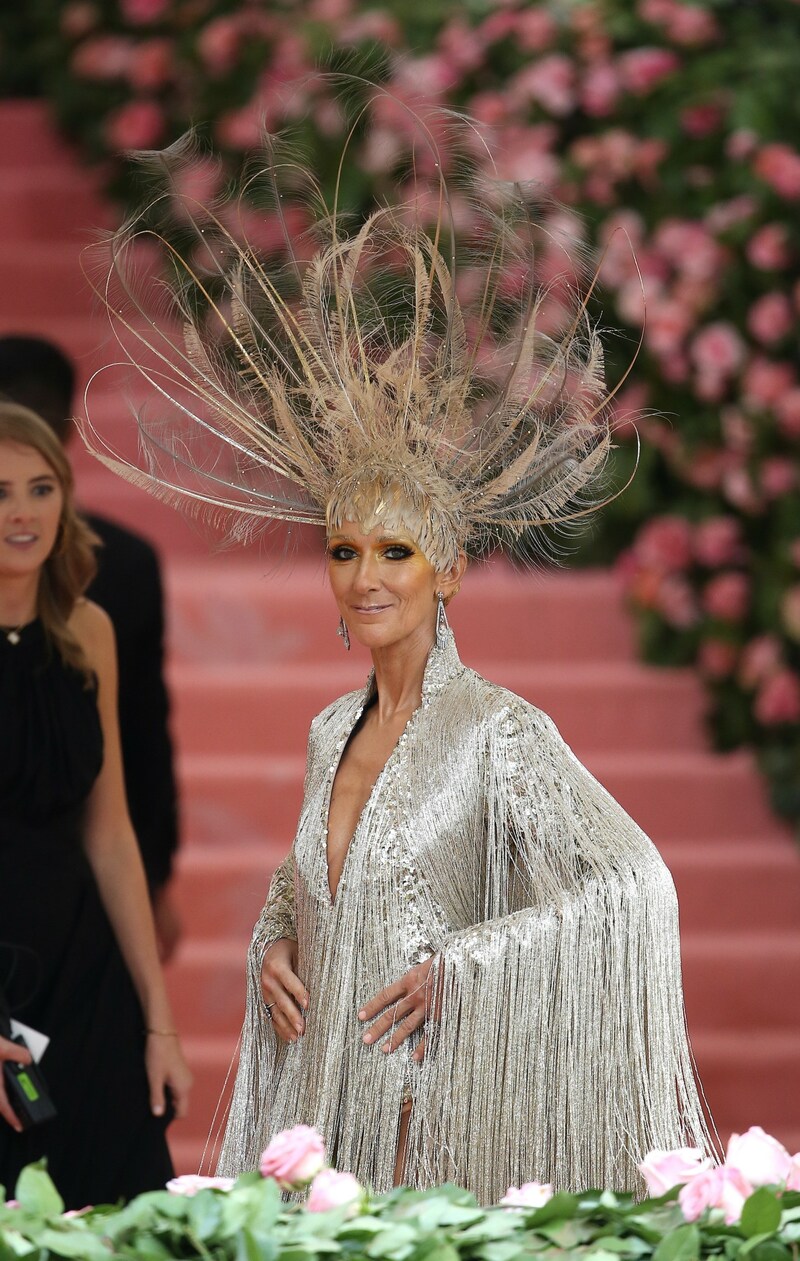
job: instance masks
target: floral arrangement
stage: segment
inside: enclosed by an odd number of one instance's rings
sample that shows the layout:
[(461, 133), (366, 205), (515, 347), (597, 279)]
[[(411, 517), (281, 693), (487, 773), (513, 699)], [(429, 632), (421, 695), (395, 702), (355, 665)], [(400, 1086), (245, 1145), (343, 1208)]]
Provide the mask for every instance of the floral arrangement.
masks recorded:
[[(797, 362), (800, 297), (800, 99), (794, 87), (800, 52), (798, 0), (471, 0), (465, 2), (402, 0), (70, 0), (55, 6), (9, 6), (0, 21), (0, 82), (38, 82), (62, 123), (90, 157), (107, 161), (112, 189), (123, 199), (136, 199), (136, 168), (117, 159), (121, 149), (163, 146), (199, 120), (223, 162), (221, 168), (200, 157), (187, 179), (200, 200), (214, 195), (224, 177), (239, 180), (262, 128), (293, 127), (325, 192), (330, 192), (345, 127), (336, 93), (318, 65), (364, 73), (392, 89), (353, 146), (340, 193), (347, 208), (364, 213), (408, 168), (411, 141), (402, 106), (424, 102), (462, 108), (480, 123), (487, 145), (468, 155), (478, 169), (491, 156), (500, 179), (536, 181), (564, 205), (561, 229), (601, 254), (603, 322), (620, 327), (620, 345), (609, 371), (620, 379), (641, 341), (637, 363), (616, 399), (619, 442), (612, 479), (622, 486), (639, 458), (634, 482), (605, 513), (579, 555), (588, 561), (616, 558), (651, 662), (694, 664), (709, 689), (711, 729), (718, 747), (754, 746), (781, 814), (800, 822), (800, 373)], [(276, 249), (275, 224), (254, 209), (251, 229), (265, 251)], [(630, 418), (643, 415), (639, 457)], [(467, 204), (456, 207), (468, 226)]]
[[(715, 1167), (695, 1149), (651, 1153), (640, 1166), (651, 1196), (642, 1202), (603, 1190), (581, 1194), (553, 1193), (552, 1187), (533, 1182), (509, 1190), (497, 1206), (482, 1209), (469, 1194), (451, 1185), (420, 1192), (403, 1187), (374, 1198), (351, 1174), (326, 1168), (323, 1140), (311, 1127), (297, 1126), (274, 1137), (262, 1156), (260, 1172), (244, 1174), (236, 1180), (186, 1175), (173, 1179), (166, 1190), (144, 1193), (123, 1207), (88, 1208), (63, 1213), (63, 1203), (42, 1166), (29, 1166), (19, 1177), (15, 1199), (0, 1205), (0, 1258), (45, 1261), (60, 1257), (97, 1261), (123, 1256), (133, 1261), (165, 1261), (169, 1258), (201, 1258), (205, 1261), (302, 1261), (335, 1256), (410, 1261), (522, 1261), (535, 1255), (550, 1261), (566, 1256), (604, 1261), (648, 1259), (655, 1261), (696, 1261), (708, 1257), (762, 1261), (796, 1261), (800, 1229), (800, 1160), (757, 1126), (730, 1139), (725, 1164)], [(305, 1203), (287, 1203), (285, 1194), (309, 1189)]]

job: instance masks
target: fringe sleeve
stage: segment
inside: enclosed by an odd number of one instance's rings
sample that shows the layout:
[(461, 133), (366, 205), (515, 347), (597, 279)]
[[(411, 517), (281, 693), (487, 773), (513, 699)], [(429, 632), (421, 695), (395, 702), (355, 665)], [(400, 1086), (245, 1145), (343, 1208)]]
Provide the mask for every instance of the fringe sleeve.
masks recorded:
[[(295, 902), (295, 855), (291, 850), (274, 873), (265, 905), (255, 926), (247, 957), (246, 1012), (240, 1040), (238, 1069), (217, 1170), (220, 1176), (238, 1176), (242, 1171), (256, 1168), (267, 1137), (276, 1069), (286, 1050), (276, 1037), (264, 1005), (261, 989), (261, 970), (265, 953), (270, 945), (282, 938), (296, 939)], [(308, 744), (304, 792), (313, 762), (314, 727), (312, 723)]]
[(496, 1202), (509, 1185), (536, 1178), (566, 1191), (600, 1187), (638, 1191), (643, 1187), (635, 1165), (651, 1148), (711, 1147), (696, 1090), (684, 1019), (676, 898), (672, 880), (658, 853), (639, 828), (576, 759), (545, 714), (510, 696), (502, 712), (491, 720), (483, 775), (486, 830), (484, 921), (449, 937), (438, 950), (436, 969), (441, 991), (441, 1017), (429, 1025), (428, 1050), (415, 1087), (406, 1166), (422, 1185), (450, 1180), (469, 1187), (484, 1202)]

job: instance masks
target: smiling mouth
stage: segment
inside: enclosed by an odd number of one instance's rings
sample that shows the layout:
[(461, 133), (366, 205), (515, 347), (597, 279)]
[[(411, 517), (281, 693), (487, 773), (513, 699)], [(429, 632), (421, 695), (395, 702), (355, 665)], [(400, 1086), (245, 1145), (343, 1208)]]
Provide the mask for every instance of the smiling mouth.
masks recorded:
[(8, 544), (15, 545), (27, 545), (38, 541), (38, 535), (27, 533), (7, 536), (4, 541)]
[(371, 614), (383, 612), (391, 607), (390, 605), (386, 604), (387, 605), (367, 606), (354, 606), (353, 611), (358, 614)]

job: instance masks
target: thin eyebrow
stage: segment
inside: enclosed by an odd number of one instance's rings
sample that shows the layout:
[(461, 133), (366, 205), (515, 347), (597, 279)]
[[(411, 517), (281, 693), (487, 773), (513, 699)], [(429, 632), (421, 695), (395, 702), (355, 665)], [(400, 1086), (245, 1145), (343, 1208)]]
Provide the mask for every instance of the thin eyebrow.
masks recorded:
[[(29, 479), (27, 484), (31, 485), (36, 483), (49, 482), (55, 483), (57, 480), (54, 474), (41, 474)], [(0, 479), (0, 486), (8, 486), (13, 484), (13, 481), (9, 479)]]

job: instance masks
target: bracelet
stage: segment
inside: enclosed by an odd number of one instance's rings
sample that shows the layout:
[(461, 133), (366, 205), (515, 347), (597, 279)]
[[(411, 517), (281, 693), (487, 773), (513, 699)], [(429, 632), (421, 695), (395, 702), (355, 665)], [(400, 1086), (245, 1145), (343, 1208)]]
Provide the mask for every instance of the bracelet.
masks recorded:
[(146, 1028), (145, 1031), (146, 1035), (150, 1035), (170, 1037), (177, 1037), (179, 1036), (177, 1032), (173, 1030), (165, 1030), (150, 1028)]

